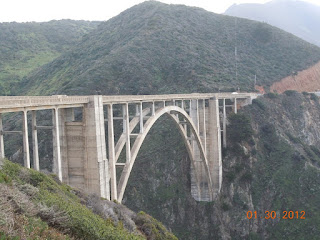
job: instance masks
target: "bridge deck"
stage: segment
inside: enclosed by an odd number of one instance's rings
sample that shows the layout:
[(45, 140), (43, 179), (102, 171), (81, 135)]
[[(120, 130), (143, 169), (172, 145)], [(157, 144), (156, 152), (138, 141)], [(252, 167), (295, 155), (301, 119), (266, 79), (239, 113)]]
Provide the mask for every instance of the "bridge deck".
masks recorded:
[[(34, 110), (51, 109), (55, 107), (63, 108), (76, 107), (81, 107), (85, 104), (89, 102), (91, 96), (78, 96), (56, 95), (51, 96), (0, 96), (0, 112), (12, 112), (23, 111), (26, 107), (29, 110)], [(168, 101), (177, 100), (206, 99), (214, 98), (223, 99), (232, 99), (236, 98), (239, 99), (251, 97), (254, 98), (260, 94), (254, 93), (236, 93), (238, 94), (230, 93), (193, 93), (191, 94), (179, 94), (157, 95), (124, 95), (102, 96), (103, 104), (119, 104), (128, 102), (132, 103), (139, 102)]]

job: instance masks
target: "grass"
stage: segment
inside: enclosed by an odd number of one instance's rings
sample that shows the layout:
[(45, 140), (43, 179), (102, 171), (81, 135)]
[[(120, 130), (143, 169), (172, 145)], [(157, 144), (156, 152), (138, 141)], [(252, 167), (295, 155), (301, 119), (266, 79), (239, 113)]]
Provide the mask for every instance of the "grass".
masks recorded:
[[(69, 186), (57, 182), (51, 177), (31, 169), (26, 169), (16, 164), (6, 161), (0, 173), (1, 179), (10, 183), (10, 178), (19, 184), (29, 184), (38, 190), (36, 194), (32, 197), (32, 201), (38, 206), (43, 206), (47, 209), (53, 208), (57, 212), (63, 213), (64, 218), (58, 218), (53, 224), (59, 228), (69, 232), (74, 237), (82, 239), (133, 239), (131, 240), (145, 239), (142, 237), (128, 232), (120, 225), (116, 226), (111, 222), (105, 220), (97, 215), (80, 203), (80, 200)], [(27, 218), (23, 220), (24, 222), (25, 229), (31, 237), (31, 233), (39, 235), (48, 228), (40, 219), (34, 218)], [(38, 232), (35, 232), (35, 227)]]
[[(142, 212), (135, 217), (134, 222), (128, 218), (130, 210), (125, 210), (124, 206), (111, 210), (116, 212), (121, 211), (119, 217), (122, 218), (116, 221), (109, 217), (105, 217), (103, 201), (108, 200), (100, 200), (103, 202), (90, 201), (97, 202), (89, 208), (82, 204), (88, 197), (80, 194), (67, 185), (61, 183), (55, 175), (46, 175), (31, 169), (27, 169), (11, 162), (5, 160), (2, 170), (0, 170), (0, 190), (3, 186), (4, 192), (2, 196), (0, 192), (0, 202), (7, 208), (0, 208), (0, 231), (4, 229), (12, 237), (19, 235), (30, 239), (70, 239), (74, 238), (79, 239), (111, 239), (119, 240), (121, 239), (136, 240), (148, 238), (158, 240), (166, 239), (176, 240), (177, 238), (164, 227), (160, 222), (148, 215)], [(11, 231), (7, 225), (8, 220), (1, 221), (8, 215), (13, 223), (22, 227), (19, 231)], [(129, 223), (137, 226), (130, 227), (131, 234), (124, 226)], [(12, 207), (11, 201), (7, 201), (5, 196), (8, 196), (14, 202), (14, 207)], [(1, 228), (2, 223), (7, 227)], [(21, 214), (15, 214), (16, 211)]]

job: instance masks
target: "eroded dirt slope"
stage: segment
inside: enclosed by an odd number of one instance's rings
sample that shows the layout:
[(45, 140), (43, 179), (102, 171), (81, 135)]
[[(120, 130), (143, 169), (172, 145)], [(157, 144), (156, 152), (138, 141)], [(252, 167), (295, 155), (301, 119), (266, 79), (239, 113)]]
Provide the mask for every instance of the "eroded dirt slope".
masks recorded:
[(280, 81), (275, 83), (270, 87), (270, 91), (272, 92), (276, 92), (281, 93), (287, 90), (295, 90), (300, 92), (307, 91), (305, 92), (310, 92), (319, 91), (320, 89), (320, 62), (318, 62), (318, 63), (307, 69), (297, 73), (295, 73), (285, 78), (284, 78)]

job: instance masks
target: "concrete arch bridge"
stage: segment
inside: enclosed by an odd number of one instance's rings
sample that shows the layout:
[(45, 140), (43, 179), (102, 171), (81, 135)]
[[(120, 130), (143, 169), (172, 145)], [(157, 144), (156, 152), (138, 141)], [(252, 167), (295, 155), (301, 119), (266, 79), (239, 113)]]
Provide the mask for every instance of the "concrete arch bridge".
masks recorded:
[[(89, 193), (96, 193), (105, 198), (121, 202), (134, 164), (137, 158), (141, 146), (149, 131), (161, 116), (168, 115), (173, 119), (182, 137), (191, 161), (191, 195), (198, 201), (213, 201), (220, 191), (222, 180), (221, 145), (227, 145), (226, 132), (227, 111), (232, 111), (236, 113), (238, 108), (251, 103), (259, 94), (253, 93), (219, 93), (201, 94), (195, 93), (193, 94), (114, 96), (68, 96), (64, 95), (46, 96), (20, 96), (0, 97), (0, 158), (5, 158), (5, 135), (10, 134), (21, 134), (23, 139), (23, 154), (25, 167), (32, 167), (40, 171), (38, 144), (38, 131), (50, 130), (53, 134), (53, 155), (54, 171), (61, 181), (84, 190)], [(20, 131), (9, 131), (4, 128), (8, 125), (3, 122), (3, 114), (12, 112), (22, 112), (22, 126)], [(37, 123), (37, 111), (52, 110), (52, 126), (42, 126)], [(81, 112), (81, 119), (75, 119), (75, 109)], [(125, 159), (119, 156), (124, 151)], [(32, 148), (32, 158), (30, 158), (30, 148)]]

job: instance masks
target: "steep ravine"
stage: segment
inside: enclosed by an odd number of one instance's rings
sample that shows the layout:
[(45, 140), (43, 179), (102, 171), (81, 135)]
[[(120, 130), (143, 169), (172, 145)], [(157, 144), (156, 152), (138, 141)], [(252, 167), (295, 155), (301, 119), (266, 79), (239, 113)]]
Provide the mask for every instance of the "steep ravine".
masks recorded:
[[(314, 95), (305, 95), (290, 91), (283, 95), (269, 94), (243, 109), (237, 116), (230, 116), (230, 123), (228, 127), (228, 148), (223, 151), (223, 167), (224, 171), (222, 191), (218, 199), (211, 203), (197, 202), (192, 199), (190, 192), (189, 160), (183, 144), (178, 133), (167, 118), (153, 129), (143, 147), (143, 154), (139, 155), (135, 164), (125, 195), (124, 203), (134, 210), (145, 210), (161, 221), (181, 239), (199, 240), (226, 239), (316, 239), (320, 232), (320, 215), (319, 211), (320, 197), (320, 120), (320, 110), (319, 99)], [(306, 219), (282, 219), (283, 211), (298, 211), (299, 217), (304, 210)], [(275, 211), (278, 216), (274, 219), (265, 219), (265, 211)], [(258, 211), (257, 219), (247, 219), (247, 210)]]

